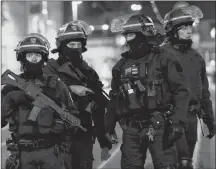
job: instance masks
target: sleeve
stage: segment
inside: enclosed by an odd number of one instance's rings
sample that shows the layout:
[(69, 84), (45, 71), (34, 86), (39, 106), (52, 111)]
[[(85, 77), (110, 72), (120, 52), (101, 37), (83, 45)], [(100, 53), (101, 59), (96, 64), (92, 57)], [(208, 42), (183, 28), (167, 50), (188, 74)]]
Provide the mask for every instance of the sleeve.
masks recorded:
[(112, 73), (111, 88), (110, 95), (109, 93), (111, 99), (110, 100), (107, 107), (107, 111), (104, 117), (105, 131), (108, 133), (114, 131), (116, 124), (118, 116), (116, 111), (118, 99), (116, 95), (117, 91), (118, 93), (118, 88), (120, 84), (120, 72), (115, 69), (115, 65), (113, 69), (112, 68)]
[(98, 108), (93, 112), (92, 116), (94, 123), (96, 131), (96, 136), (100, 145), (101, 149), (102, 148), (106, 147), (110, 149), (112, 148), (112, 144), (109, 141), (105, 136), (105, 129), (104, 122), (105, 108), (100, 106), (98, 106)]
[(214, 121), (214, 115), (212, 106), (212, 102), (210, 98), (209, 85), (209, 84), (206, 72), (206, 65), (204, 60), (201, 55), (200, 57), (201, 59), (201, 72), (202, 88), (202, 94), (201, 105), (201, 109), (203, 109), (203, 111), (207, 114), (209, 119), (213, 121)]
[(6, 126), (8, 122), (7, 123), (7, 118), (11, 116), (16, 106), (15, 102), (11, 95), (13, 93), (11, 92), (10, 92), (6, 94), (3, 99), (1, 105), (2, 103), (1, 108), (1, 126), (2, 128)]
[[(10, 115), (10, 112), (11, 114), (13, 110), (12, 108), (14, 107), (14, 103), (9, 93), (16, 89), (15, 87), (7, 85), (6, 85), (2, 88), (1, 93), (1, 105), (2, 103), (1, 108), (1, 126), (2, 128), (6, 126), (7, 124), (6, 118)], [(9, 105), (11, 105), (10, 108), (9, 110)], [(4, 100), (5, 98), (5, 102)]]
[(61, 103), (62, 103), (66, 106), (67, 110), (68, 110), (74, 114), (78, 114), (78, 111), (74, 103), (70, 92), (69, 89), (66, 84), (59, 79), (58, 80), (58, 89), (57, 89), (60, 95), (60, 99)]
[(172, 117), (173, 123), (177, 123), (181, 122), (185, 123), (187, 119), (187, 112), (189, 101), (189, 84), (183, 72), (183, 70), (178, 60), (173, 58), (171, 59), (167, 59), (167, 71), (166, 69), (168, 83), (170, 88), (172, 101), (174, 108), (174, 114)]

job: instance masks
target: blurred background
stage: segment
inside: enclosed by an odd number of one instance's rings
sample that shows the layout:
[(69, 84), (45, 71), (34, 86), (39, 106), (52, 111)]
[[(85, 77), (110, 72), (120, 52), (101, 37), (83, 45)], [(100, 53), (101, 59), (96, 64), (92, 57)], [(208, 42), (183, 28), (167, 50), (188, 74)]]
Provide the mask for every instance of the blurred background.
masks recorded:
[[(104, 84), (104, 88), (107, 92), (110, 88), (111, 70), (113, 65), (120, 59), (120, 55), (122, 51), (122, 47), (125, 43), (124, 37), (110, 31), (110, 24), (113, 17), (140, 12), (151, 17), (155, 23), (156, 28), (163, 34), (164, 30), (162, 24), (165, 14), (170, 11), (177, 2), (178, 1), (92, 1), (19, 1), (1, 1), (1, 13), (2, 17), (1, 24), (2, 28), (1, 31), (2, 42), (1, 51), (2, 61), (1, 59), (2, 72), (9, 68), (16, 73), (20, 73), (20, 64), (16, 60), (15, 49), (19, 41), (28, 33), (40, 33), (47, 38), (51, 45), (51, 49), (55, 48), (55, 39), (58, 29), (64, 24), (75, 19), (83, 20), (90, 25), (93, 32), (88, 38), (87, 43), (88, 50), (83, 54), (84, 58), (98, 73)], [(211, 93), (212, 93), (213, 103), (215, 103), (215, 26), (215, 11), (216, 1), (189, 1), (188, 4), (198, 6), (203, 12), (204, 16), (201, 20), (197, 20), (193, 27), (193, 47), (197, 49), (202, 55), (206, 62), (207, 68), (207, 72), (209, 76)], [(196, 151), (202, 151), (203, 154), (198, 157), (205, 158), (203, 166), (209, 169), (215, 169), (215, 164), (212, 163), (215, 161), (215, 151), (212, 151), (212, 146), (215, 146), (215, 142), (211, 143), (207, 142), (201, 140), (200, 144), (204, 149)], [(2, 129), (2, 144), (3, 152), (6, 152), (4, 141), (8, 134), (7, 130)], [(101, 165), (100, 160), (96, 160), (94, 164), (95, 167)], [(119, 164), (113, 163), (113, 166), (107, 165), (111, 168), (118, 168)], [(99, 159), (100, 157), (94, 151), (95, 159)], [(50, 58), (57, 58), (56, 55), (50, 54)], [(3, 155), (2, 160), (4, 161), (7, 155)], [(120, 161), (120, 156), (117, 157), (117, 163)], [(99, 148), (94, 150), (99, 152)]]
[[(113, 17), (138, 12), (142, 12), (151, 17), (154, 21), (158, 30), (162, 33), (164, 33), (162, 24), (165, 13), (171, 10), (176, 2), (177, 1), (124, 1), (63, 1), (59, 2), (55, 1), (22, 1), (18, 2), (2, 1), (2, 18), (1, 22), (2, 28), (2, 71), (9, 68), (16, 72), (19, 72), (20, 67), (18, 62), (16, 62), (14, 50), (19, 41), (28, 33), (40, 33), (48, 39), (51, 45), (51, 49), (55, 47), (55, 39), (57, 31), (62, 25), (74, 19), (78, 19), (86, 21), (90, 25), (93, 32), (89, 37), (87, 43), (88, 51), (83, 54), (85, 59), (91, 66), (95, 68), (104, 82), (105, 88), (109, 88), (109, 80), (111, 77), (110, 69), (120, 57), (121, 47), (125, 43), (125, 39), (119, 35), (111, 32), (110, 29), (110, 24)], [(194, 32), (193, 36), (194, 46), (201, 53), (205, 60), (207, 65), (207, 70), (211, 75), (215, 70), (215, 10), (216, 2), (212, 1), (200, 1), (196, 2), (190, 1), (189, 5), (197, 5), (204, 12), (204, 18), (194, 24)], [(50, 57), (58, 57), (51, 54)]]

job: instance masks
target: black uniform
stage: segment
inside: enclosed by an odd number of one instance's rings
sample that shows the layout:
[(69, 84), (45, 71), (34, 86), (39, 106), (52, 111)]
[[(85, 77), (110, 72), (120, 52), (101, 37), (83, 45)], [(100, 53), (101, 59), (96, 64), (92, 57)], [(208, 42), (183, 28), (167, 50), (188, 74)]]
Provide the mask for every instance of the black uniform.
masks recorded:
[[(65, 168), (59, 157), (58, 159), (58, 148), (56, 146), (64, 141), (63, 138), (66, 127), (64, 123), (55, 111), (54, 111), (48, 107), (42, 108), (37, 118), (37, 121), (35, 122), (28, 121), (29, 112), (32, 110), (33, 106), (31, 99), (29, 99), (25, 93), (19, 89), (11, 86), (6, 85), (2, 90), (2, 103), (1, 108), (2, 128), (9, 122), (9, 130), (12, 134), (12, 139), (7, 144), (8, 149), (12, 155), (15, 155), (19, 162), (20, 169), (32, 168), (32, 169), (40, 167), (48, 169), (54, 169)], [(41, 88), (43, 89), (43, 93), (54, 101), (61, 107), (63, 102), (68, 110), (72, 112), (76, 110), (72, 101), (69, 95), (69, 90), (65, 84), (58, 80), (57, 76), (52, 76), (42, 75), (36, 78), (29, 78), (25, 73), (20, 75), (23, 79), (31, 81)], [(6, 168), (10, 167), (12, 162), (14, 166), (15, 161), (12, 160), (12, 156), (10, 156), (6, 163)], [(18, 148), (17, 151), (14, 150)], [(18, 147), (15, 147), (16, 144)]]
[[(188, 115), (188, 125), (186, 133), (188, 143), (190, 150), (190, 156), (192, 159), (197, 139), (197, 115), (200, 115), (200, 110), (202, 109), (206, 114), (206, 119), (203, 120), (207, 124), (212, 124), (214, 121), (214, 116), (212, 107), (212, 103), (210, 99), (209, 85), (208, 80), (206, 73), (206, 69), (205, 62), (201, 55), (194, 49), (190, 47), (191, 48), (186, 48), (185, 49), (184, 44), (176, 44), (168, 43), (164, 45), (161, 47), (172, 52), (173, 52), (180, 62), (182, 67), (189, 82), (190, 95), (190, 99), (187, 117)], [(214, 128), (210, 128), (211, 132), (215, 133), (214, 132)]]
[[(123, 143), (121, 147), (122, 154), (121, 165), (121, 169), (132, 169), (130, 168), (142, 169), (145, 162), (147, 149), (149, 148), (155, 169), (176, 168), (177, 160), (175, 149), (174, 147), (167, 149), (164, 134), (167, 128), (166, 122), (162, 116), (170, 110), (170, 106), (174, 106), (172, 112), (175, 113), (171, 116), (173, 127), (176, 123), (177, 126), (186, 122), (186, 115), (189, 95), (187, 80), (183, 74), (183, 70), (178, 61), (169, 51), (165, 50), (152, 49), (150, 53), (139, 59), (128, 59), (133, 57), (128, 57), (129, 53), (124, 53), (122, 59), (119, 60), (112, 70), (112, 91), (111, 93), (112, 97), (108, 111), (105, 116), (106, 131), (109, 132), (113, 130), (116, 121), (119, 120), (120, 123), (123, 130)], [(134, 95), (130, 93), (133, 93), (129, 87), (128, 93), (125, 93), (124, 87), (127, 83), (131, 84), (131, 87), (134, 91)], [(171, 153), (173, 157), (166, 158), (165, 153)], [(142, 85), (144, 90), (140, 93), (140, 88)], [(137, 72), (135, 77), (133, 72)], [(138, 81), (142, 84), (138, 86)]]
[[(74, 101), (76, 104), (80, 113), (80, 117), (82, 124), (88, 131), (86, 132), (78, 131), (72, 135), (70, 140), (71, 144), (70, 150), (72, 162), (72, 168), (81, 169), (91, 169), (93, 162), (93, 156), (92, 152), (94, 140), (92, 138), (96, 136), (100, 144), (100, 148), (108, 147), (110, 150), (112, 146), (105, 136), (104, 123), (105, 106), (104, 108), (103, 105), (96, 104), (96, 107), (94, 107), (91, 114), (85, 110), (86, 106), (92, 101), (91, 98), (85, 97), (81, 97), (75, 94), (71, 93)], [(44, 73), (49, 74), (57, 74), (60, 78), (67, 86), (74, 85), (79, 85), (88, 87), (88, 84), (80, 79), (78, 75), (71, 68), (72, 62), (67, 62), (61, 65), (61, 58), (57, 60), (50, 59), (47, 64), (47, 66), (43, 69)], [(99, 80), (97, 73), (90, 67), (88, 65), (85, 61), (82, 61), (78, 68), (87, 78)]]

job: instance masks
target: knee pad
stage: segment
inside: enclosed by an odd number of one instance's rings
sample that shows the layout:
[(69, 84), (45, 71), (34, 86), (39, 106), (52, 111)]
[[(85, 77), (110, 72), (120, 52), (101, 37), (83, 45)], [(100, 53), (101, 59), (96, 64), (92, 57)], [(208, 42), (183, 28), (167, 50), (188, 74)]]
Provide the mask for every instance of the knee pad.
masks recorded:
[(193, 169), (192, 160), (188, 159), (182, 159), (179, 164), (177, 169)]

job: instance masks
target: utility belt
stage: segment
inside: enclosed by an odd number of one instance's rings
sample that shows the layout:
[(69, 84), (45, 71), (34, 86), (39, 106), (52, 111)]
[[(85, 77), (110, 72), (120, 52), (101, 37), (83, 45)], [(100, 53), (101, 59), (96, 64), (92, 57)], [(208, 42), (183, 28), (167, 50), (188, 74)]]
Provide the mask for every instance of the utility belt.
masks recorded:
[(36, 149), (40, 149), (54, 147), (54, 146), (59, 143), (56, 143), (54, 140), (50, 141), (52, 140), (47, 141), (49, 140), (40, 139), (34, 140), (30, 140), (20, 139), (17, 144), (20, 150), (27, 150), (31, 151)]
[(140, 129), (147, 128), (150, 126), (152, 126), (156, 129), (161, 127), (167, 122), (171, 120), (170, 117), (172, 115), (170, 110), (166, 110), (165, 112), (163, 111), (154, 111), (150, 113), (150, 118), (146, 119), (144, 119), (138, 118), (142, 120), (139, 120), (132, 117), (125, 117), (120, 120), (121, 125), (126, 126), (138, 128)]
[(133, 120), (126, 118), (128, 119), (125, 119), (124, 123), (126, 126), (138, 128), (143, 129), (144, 128), (148, 128), (150, 125), (150, 121), (148, 120)]

